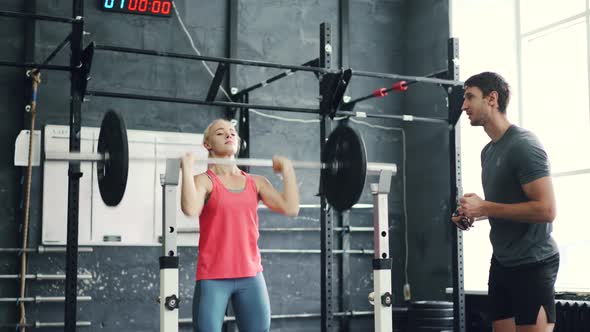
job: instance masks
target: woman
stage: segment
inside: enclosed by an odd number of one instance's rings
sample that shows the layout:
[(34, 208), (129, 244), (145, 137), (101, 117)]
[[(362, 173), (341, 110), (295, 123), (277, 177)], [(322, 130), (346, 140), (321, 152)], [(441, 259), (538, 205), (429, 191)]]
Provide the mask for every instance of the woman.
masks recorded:
[[(290, 216), (297, 216), (299, 209), (299, 197), (295, 173), (291, 162), (286, 158), (277, 156), (273, 157), (273, 168), (275, 172), (281, 172), (283, 179), (283, 191), (279, 193), (265, 177), (242, 172), (236, 165), (209, 164), (208, 169), (205, 173), (193, 176), (192, 172), (195, 156), (191, 152), (182, 158), (182, 176), (181, 205), (183, 213), (189, 216), (199, 216), (200, 230), (199, 251), (193, 307), (193, 323), (195, 332), (212, 332), (221, 331), (224, 316), (229, 299), (231, 298), (239, 330), (243, 332), (248, 331), (270, 331), (270, 306), (268, 294), (262, 271), (260, 251), (257, 244), (258, 236), (258, 220), (257, 207), (260, 200), (273, 211)], [(219, 119), (214, 121), (205, 129), (203, 143), (211, 158), (233, 159), (238, 150), (239, 140), (234, 126), (226, 120)]]

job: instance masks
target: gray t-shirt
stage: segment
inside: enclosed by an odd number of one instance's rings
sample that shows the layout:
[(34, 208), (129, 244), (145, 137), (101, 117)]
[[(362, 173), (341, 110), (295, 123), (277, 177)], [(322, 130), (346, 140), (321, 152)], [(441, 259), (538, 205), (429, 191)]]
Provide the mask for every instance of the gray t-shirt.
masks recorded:
[[(522, 188), (523, 185), (551, 174), (546, 152), (534, 133), (512, 124), (497, 142), (490, 142), (483, 149), (481, 154), (482, 172), (482, 182), (486, 201), (508, 204), (529, 201)], [(502, 265), (513, 266), (540, 261), (557, 253), (559, 248), (551, 236), (552, 228), (552, 223), (527, 223), (497, 218), (488, 218), (491, 226), (490, 239), (493, 249), (493, 255)]]

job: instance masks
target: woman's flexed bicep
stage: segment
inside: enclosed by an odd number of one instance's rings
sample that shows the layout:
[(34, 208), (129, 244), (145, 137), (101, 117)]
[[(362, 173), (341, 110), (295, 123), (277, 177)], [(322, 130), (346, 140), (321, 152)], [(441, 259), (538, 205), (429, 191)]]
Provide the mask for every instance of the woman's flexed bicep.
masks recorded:
[(186, 170), (182, 169), (181, 192), (181, 211), (187, 216), (199, 216), (205, 203), (206, 198), (211, 189), (211, 183), (206, 174), (202, 174), (193, 176), (191, 170)]

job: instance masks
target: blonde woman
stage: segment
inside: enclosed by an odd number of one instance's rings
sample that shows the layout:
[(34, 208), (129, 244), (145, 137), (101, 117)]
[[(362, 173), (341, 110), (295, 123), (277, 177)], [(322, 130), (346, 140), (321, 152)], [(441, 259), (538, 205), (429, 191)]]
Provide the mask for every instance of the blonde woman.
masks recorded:
[[(193, 323), (195, 332), (212, 332), (221, 331), (225, 312), (230, 298), (235, 312), (237, 324), (240, 331), (270, 331), (270, 306), (268, 294), (262, 271), (261, 257), (257, 242), (259, 237), (257, 208), (260, 199), (270, 210), (289, 216), (297, 216), (299, 209), (299, 196), (295, 173), (291, 162), (286, 158), (277, 156), (273, 157), (273, 170), (282, 174), (283, 182), (283, 192), (277, 191), (265, 177), (242, 172), (236, 165), (209, 164), (206, 172), (195, 176), (191, 171), (196, 156), (190, 152), (182, 158), (182, 173), (181, 206), (183, 213), (189, 216), (199, 216), (200, 231), (199, 250), (196, 275), (196, 283), (193, 302)], [(233, 159), (238, 151), (239, 139), (235, 127), (227, 120), (219, 119), (212, 122), (204, 132), (203, 145), (209, 152), (209, 158)]]

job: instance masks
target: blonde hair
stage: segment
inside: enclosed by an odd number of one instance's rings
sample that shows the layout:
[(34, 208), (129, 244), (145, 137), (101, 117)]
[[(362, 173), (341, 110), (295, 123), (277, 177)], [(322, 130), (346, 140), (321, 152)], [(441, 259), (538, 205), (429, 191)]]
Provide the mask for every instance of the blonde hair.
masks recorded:
[[(231, 125), (235, 130), (235, 125), (230, 121), (227, 120), (223, 118), (219, 118), (214, 120), (205, 128), (205, 129), (203, 133), (203, 139), (202, 143), (203, 145), (208, 142), (208, 139), (214, 124), (220, 121), (226, 122), (227, 123)], [(237, 149), (236, 155), (238, 154), (241, 146), (241, 141), (240, 136), (236, 134), (238, 146), (238, 151)], [(211, 152), (209, 150), (209, 156), (211, 156)]]

